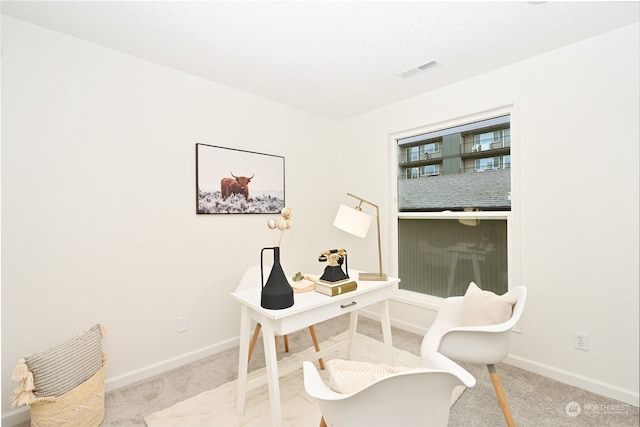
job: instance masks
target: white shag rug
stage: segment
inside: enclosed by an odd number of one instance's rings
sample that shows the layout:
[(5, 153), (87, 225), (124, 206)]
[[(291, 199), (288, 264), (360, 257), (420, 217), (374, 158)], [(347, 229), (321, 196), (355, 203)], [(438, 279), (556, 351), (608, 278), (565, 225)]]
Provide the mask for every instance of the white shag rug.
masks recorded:
[[(271, 414), (267, 383), (247, 392), (244, 417), (236, 416), (236, 403), (237, 381), (233, 381), (145, 417), (147, 427), (259, 427), (271, 425)], [(317, 360), (314, 349), (311, 347), (300, 353), (296, 353), (279, 361), (278, 366), (280, 372), (296, 369), (280, 378), (280, 387), (283, 421), (284, 426), (298, 427), (303, 426), (318, 426), (321, 416), (320, 410), (315, 400), (307, 395), (304, 389), (302, 367), (302, 360)], [(355, 360), (377, 363), (382, 363), (385, 344), (361, 334), (356, 334), (355, 354), (351, 358)], [(345, 332), (320, 344), (321, 349), (334, 348), (328, 353), (323, 354), (325, 361), (336, 358), (346, 358), (346, 351), (349, 333)], [(394, 366), (418, 367), (422, 366), (422, 359), (418, 356), (403, 350), (393, 348)], [(248, 374), (248, 381), (267, 375), (264, 367)], [(464, 385), (456, 388), (452, 394), (452, 406), (465, 390)], [(321, 371), (326, 381), (326, 371)]]

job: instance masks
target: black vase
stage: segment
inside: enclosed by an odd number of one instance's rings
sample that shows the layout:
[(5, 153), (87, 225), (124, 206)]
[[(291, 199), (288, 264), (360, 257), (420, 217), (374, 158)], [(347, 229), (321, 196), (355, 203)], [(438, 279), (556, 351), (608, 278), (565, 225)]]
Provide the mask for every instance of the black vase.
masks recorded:
[[(280, 248), (276, 246), (272, 248), (263, 248), (261, 252), (261, 275), (262, 279), (261, 306), (267, 309), (284, 309), (290, 307), (294, 304), (294, 300), (293, 289), (290, 285), (280, 263)], [(264, 282), (264, 277), (263, 254), (265, 250), (274, 250), (274, 263), (266, 284)]]

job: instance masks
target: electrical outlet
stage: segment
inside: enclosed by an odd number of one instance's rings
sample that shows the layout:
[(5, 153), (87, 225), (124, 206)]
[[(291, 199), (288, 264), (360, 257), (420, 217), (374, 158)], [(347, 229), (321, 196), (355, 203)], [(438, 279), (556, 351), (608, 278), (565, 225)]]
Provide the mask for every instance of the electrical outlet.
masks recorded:
[(580, 350), (587, 351), (589, 350), (589, 338), (588, 334), (583, 333), (579, 332), (574, 332), (574, 340), (575, 348)]
[(177, 318), (177, 333), (180, 333), (188, 331), (187, 330), (187, 318), (188, 317), (185, 316)]

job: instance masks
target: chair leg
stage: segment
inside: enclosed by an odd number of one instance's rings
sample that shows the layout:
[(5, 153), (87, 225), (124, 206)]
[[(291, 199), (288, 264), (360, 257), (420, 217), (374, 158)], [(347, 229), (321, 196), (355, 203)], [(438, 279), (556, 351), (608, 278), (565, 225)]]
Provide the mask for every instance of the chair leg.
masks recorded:
[(489, 364), (487, 365), (490, 375), (498, 400), (503, 412), (507, 426), (510, 427), (515, 427), (515, 425), (508, 403), (499, 377), (493, 364)]
[(256, 326), (252, 339), (250, 343), (248, 354), (248, 362), (249, 362), (252, 356), (253, 351), (257, 341), (261, 327), (262, 326), (258, 323)]
[(323, 416), (321, 416), (321, 418), (320, 422), (319, 427), (327, 427), (327, 425), (325, 421)]
[[(320, 352), (320, 349), (316, 334), (315, 329), (313, 325), (312, 325), (308, 327), (310, 328), (309, 329), (316, 352)], [(324, 358), (319, 358), (319, 363), (321, 370), (325, 370), (325, 365), (323, 359)]]
[(284, 335), (284, 340), (285, 352), (289, 353), (289, 346), (288, 335)]

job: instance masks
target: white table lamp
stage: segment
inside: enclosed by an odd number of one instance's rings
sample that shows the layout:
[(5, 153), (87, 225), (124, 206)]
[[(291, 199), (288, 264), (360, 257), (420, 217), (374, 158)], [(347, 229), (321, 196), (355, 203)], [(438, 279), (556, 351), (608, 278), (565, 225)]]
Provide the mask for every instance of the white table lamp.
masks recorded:
[(359, 280), (387, 280), (387, 275), (383, 273), (382, 266), (379, 208), (378, 206), (360, 197), (348, 193), (346, 194), (358, 200), (359, 204), (354, 208), (341, 204), (333, 224), (335, 227), (354, 235), (363, 238), (367, 235), (368, 230), (372, 221), (372, 216), (363, 212), (361, 207), (363, 202), (376, 208), (376, 213), (379, 268), (379, 273), (359, 273)]

